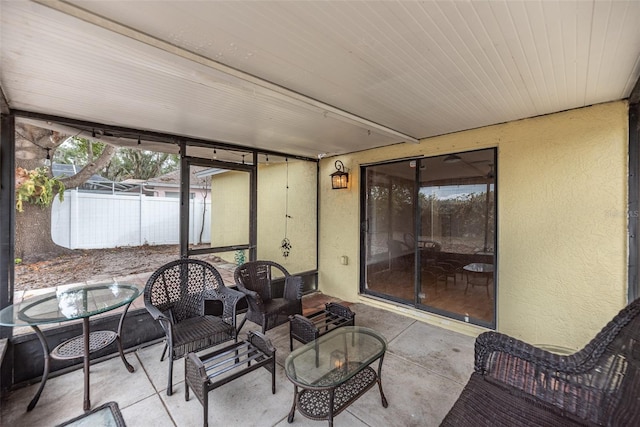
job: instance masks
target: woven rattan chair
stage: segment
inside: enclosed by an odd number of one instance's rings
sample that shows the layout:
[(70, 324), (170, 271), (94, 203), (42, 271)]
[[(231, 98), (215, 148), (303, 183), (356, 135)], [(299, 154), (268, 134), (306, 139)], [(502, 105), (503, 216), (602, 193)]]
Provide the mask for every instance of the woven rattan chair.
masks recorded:
[[(236, 302), (244, 296), (239, 292), (226, 287), (218, 271), (212, 265), (200, 260), (183, 259), (164, 264), (148, 279), (144, 292), (144, 305), (153, 318), (159, 322), (166, 335), (166, 344), (161, 357), (161, 362), (169, 351), (169, 367), (167, 395), (172, 395), (172, 382), (173, 362), (190, 352), (196, 352), (232, 339), (237, 341), (236, 324)], [(222, 314), (218, 316), (204, 314), (204, 300), (218, 300), (222, 302)]]
[(443, 421), (441, 426), (560, 426), (584, 425), (595, 426), (640, 426), (640, 298), (625, 308), (591, 341), (581, 350), (571, 355), (557, 355), (508, 336), (494, 332), (483, 333), (477, 339), (475, 345), (475, 367), (474, 372), (455, 404)]
[[(262, 326), (263, 333), (272, 328), (288, 321), (290, 315), (302, 314), (302, 279), (298, 276), (291, 276), (283, 266), (271, 261), (253, 261), (241, 265), (236, 269), (234, 276), (237, 287), (246, 296), (248, 311), (238, 330), (239, 331), (247, 319)], [(278, 292), (273, 285), (279, 278), (284, 278), (284, 291)]]

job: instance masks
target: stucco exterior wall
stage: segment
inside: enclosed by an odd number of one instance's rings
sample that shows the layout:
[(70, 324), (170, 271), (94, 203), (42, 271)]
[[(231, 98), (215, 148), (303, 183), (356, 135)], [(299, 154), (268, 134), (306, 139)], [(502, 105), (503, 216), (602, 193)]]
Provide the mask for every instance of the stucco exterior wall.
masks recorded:
[[(250, 218), (249, 211), (249, 174), (245, 172), (229, 171), (229, 172), (212, 176), (211, 185), (211, 246), (227, 246), (249, 243), (249, 222)], [(216, 254), (229, 262), (234, 263), (234, 251)]]
[[(257, 258), (274, 261), (282, 265), (292, 274), (316, 269), (317, 257), (316, 233), (317, 227), (317, 163), (290, 159), (290, 161), (258, 165), (257, 246)], [(223, 246), (249, 243), (249, 173), (230, 171), (212, 176), (212, 246)], [(284, 257), (280, 246), (286, 235), (292, 246), (288, 256)], [(234, 263), (235, 251), (216, 254), (229, 262)], [(285, 214), (290, 217), (285, 223)], [(244, 252), (248, 262), (248, 251)]]
[[(324, 293), (351, 301), (364, 301), (470, 334), (483, 331), (463, 323), (359, 295), (359, 214), (360, 165), (413, 156), (430, 156), (493, 147), (498, 149), (497, 181), (498, 201), (497, 330), (532, 343), (546, 343), (580, 349), (626, 304), (627, 282), (628, 106), (626, 102), (615, 102), (423, 140), (420, 144), (402, 144), (323, 160), (320, 164), (320, 220), (319, 287)], [(331, 190), (329, 179), (335, 159), (340, 159), (350, 171), (350, 190)], [(340, 255), (349, 256), (349, 265), (340, 265)]]
[[(316, 214), (317, 210), (317, 163), (289, 159), (288, 164), (289, 179), (287, 181), (287, 164), (283, 163), (258, 166), (258, 222), (257, 255), (258, 259), (272, 260), (281, 264), (292, 274), (316, 269), (317, 257), (316, 232), (317, 226)], [(284, 258), (280, 244), (286, 235), (292, 246), (288, 256)], [(285, 215), (286, 211), (290, 217), (285, 226)], [(289, 188), (286, 193), (287, 184)]]

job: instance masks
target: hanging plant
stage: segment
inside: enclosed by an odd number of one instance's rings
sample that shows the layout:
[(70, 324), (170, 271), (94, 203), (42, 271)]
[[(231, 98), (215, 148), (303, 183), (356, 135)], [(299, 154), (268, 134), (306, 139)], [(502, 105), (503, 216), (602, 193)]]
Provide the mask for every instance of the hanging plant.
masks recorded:
[(239, 266), (245, 263), (246, 261), (245, 251), (243, 250), (236, 250), (235, 252), (234, 259), (236, 263), (237, 266)]
[(281, 249), (283, 257), (287, 258), (289, 255), (292, 248), (292, 246), (288, 238), (284, 238), (281, 243)]
[(60, 201), (63, 201), (64, 197), (65, 186), (61, 181), (54, 177), (50, 177), (48, 173), (48, 168), (44, 167), (31, 170), (27, 170), (18, 166), (15, 173), (16, 199), (16, 210), (23, 213), (23, 203), (27, 202), (44, 208), (50, 206), (57, 192)]
[(288, 158), (286, 158), (286, 177), (285, 200), (285, 219), (284, 230), (285, 228), (284, 238), (281, 242), (280, 248), (284, 258), (288, 257), (291, 251), (292, 247), (291, 243), (287, 236), (287, 232), (288, 220), (292, 218), (289, 214), (288, 208), (289, 194), (289, 169)]

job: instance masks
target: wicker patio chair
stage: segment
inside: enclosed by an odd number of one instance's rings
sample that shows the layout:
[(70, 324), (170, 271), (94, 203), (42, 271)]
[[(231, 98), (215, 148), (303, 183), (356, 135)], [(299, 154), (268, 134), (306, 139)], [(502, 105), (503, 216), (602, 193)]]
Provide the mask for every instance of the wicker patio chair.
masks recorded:
[[(245, 294), (248, 310), (238, 330), (239, 332), (247, 319), (262, 326), (262, 333), (289, 320), (289, 315), (302, 314), (302, 280), (300, 276), (291, 276), (284, 267), (274, 262), (261, 260), (249, 262), (241, 265), (235, 270), (234, 277), (238, 290)], [(272, 284), (280, 278), (284, 278), (284, 291), (278, 292)], [(272, 275), (274, 269), (277, 276)]]
[[(166, 335), (166, 343), (161, 357), (163, 361), (168, 349), (169, 355), (169, 369), (167, 395), (172, 395), (172, 383), (173, 361), (179, 359), (190, 352), (196, 352), (232, 339), (237, 341), (236, 322), (236, 304), (243, 296), (240, 292), (227, 288), (217, 270), (207, 262), (191, 259), (182, 259), (162, 265), (147, 281), (144, 292), (144, 302), (146, 308), (153, 318), (159, 322)], [(204, 315), (204, 300), (218, 300), (222, 302), (222, 312), (220, 316)]]
[(443, 421), (441, 426), (551, 426), (581, 425), (600, 426), (640, 426), (640, 298), (625, 308), (610, 322), (581, 350), (571, 355), (558, 355), (497, 332), (487, 332), (480, 335), (475, 342), (475, 370), (457, 401)]

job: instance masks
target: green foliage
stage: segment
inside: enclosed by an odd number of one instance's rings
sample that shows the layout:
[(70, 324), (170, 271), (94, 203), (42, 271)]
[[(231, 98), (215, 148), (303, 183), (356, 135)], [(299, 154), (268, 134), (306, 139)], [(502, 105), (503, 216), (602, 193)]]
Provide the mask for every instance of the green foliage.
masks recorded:
[(239, 266), (245, 263), (246, 261), (245, 253), (244, 250), (236, 250), (235, 252), (234, 259), (237, 265)]
[(159, 176), (173, 171), (177, 169), (179, 164), (179, 156), (172, 154), (126, 148), (120, 148), (112, 159), (105, 173), (105, 177), (114, 181), (121, 181), (127, 179), (140, 179), (145, 180)]
[(65, 187), (63, 183), (54, 177), (49, 176), (48, 169), (43, 167), (28, 171), (22, 168), (16, 168), (16, 208), (19, 212), (23, 212), (23, 203), (27, 202), (44, 208), (50, 206), (57, 193), (61, 202), (64, 198), (64, 194)]
[(72, 137), (69, 138), (56, 149), (52, 160), (57, 163), (82, 165), (86, 165), (101, 155), (105, 147), (105, 143), (97, 142), (84, 138)]
[[(128, 179), (136, 179), (147, 180), (176, 170), (179, 166), (179, 155), (173, 154), (156, 152), (131, 148), (119, 148), (105, 169), (97, 173), (110, 180), (118, 182)], [(68, 139), (55, 150), (54, 161), (58, 163), (73, 164), (81, 166), (90, 163), (101, 154), (105, 147), (104, 143), (92, 141), (84, 138), (73, 137)]]

